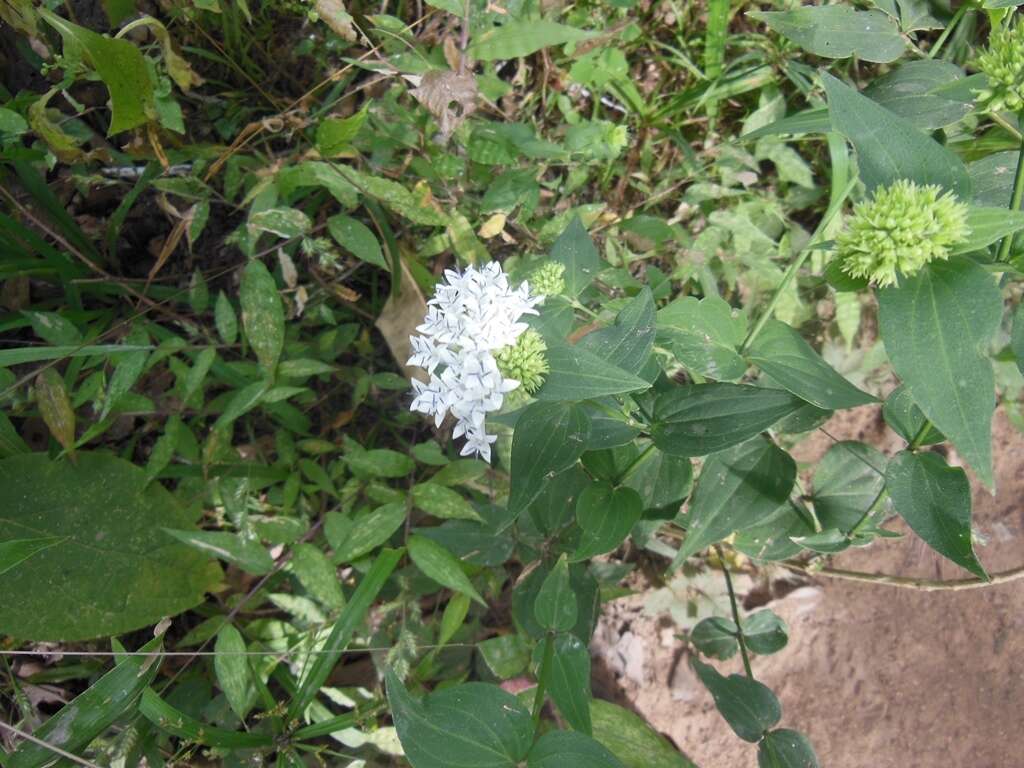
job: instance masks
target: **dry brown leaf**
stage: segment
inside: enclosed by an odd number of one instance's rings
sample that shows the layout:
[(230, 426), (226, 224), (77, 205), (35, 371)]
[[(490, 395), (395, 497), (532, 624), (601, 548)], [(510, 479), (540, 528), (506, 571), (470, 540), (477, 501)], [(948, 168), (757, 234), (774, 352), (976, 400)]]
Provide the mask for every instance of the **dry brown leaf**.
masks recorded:
[(487, 220), (479, 229), (479, 236), (485, 239), (489, 239), (494, 237), (503, 232), (507, 218), (505, 214), (501, 213), (496, 213)]
[(406, 366), (406, 362), (412, 354), (410, 338), (416, 331), (416, 327), (422, 323), (427, 310), (426, 301), (404, 261), (401, 261), (401, 289), (398, 295), (389, 298), (376, 322), (376, 326), (384, 338), (392, 354), (407, 377), (422, 376), (422, 371), (415, 367)]
[(477, 109), (477, 83), (474, 75), (470, 73), (462, 74), (449, 70), (430, 70), (422, 76), (420, 86), (410, 92), (419, 101), (438, 119), (441, 136), (447, 140), (463, 121)]
[(322, 20), (338, 35), (349, 42), (357, 42), (357, 34), (353, 26), (353, 18), (348, 12), (342, 0), (316, 0), (316, 10)]

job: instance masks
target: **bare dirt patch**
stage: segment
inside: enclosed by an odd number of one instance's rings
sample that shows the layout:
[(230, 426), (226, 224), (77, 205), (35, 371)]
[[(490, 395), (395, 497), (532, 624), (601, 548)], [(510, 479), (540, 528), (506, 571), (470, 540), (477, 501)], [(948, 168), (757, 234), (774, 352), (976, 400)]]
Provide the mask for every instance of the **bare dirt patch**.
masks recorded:
[[(754, 673), (778, 694), (784, 709), (782, 726), (803, 730), (815, 745), (821, 764), (830, 768), (1010, 768), (1024, 764), (1024, 581), (965, 591), (929, 592), (816, 577), (768, 605), (790, 624), (790, 643), (780, 654), (754, 659)], [(703, 768), (744, 768), (756, 766), (756, 748), (735, 738), (686, 664), (684, 647), (669, 615), (654, 617), (642, 611), (642, 595), (610, 605), (595, 637), (594, 652), (629, 703)], [(987, 540), (979, 555), (990, 574), (1024, 565), (1024, 439), (999, 412), (993, 425), (998, 492), (995, 498), (977, 485), (974, 496), (975, 527)], [(958, 579), (969, 574), (938, 557), (913, 535), (841, 554), (832, 564), (838, 568), (922, 578)], [(863, 439), (890, 453), (901, 444), (880, 422), (877, 408), (865, 408), (830, 421), (825, 428), (837, 439)], [(831, 442), (818, 432), (795, 450), (800, 460), (815, 461)], [(738, 659), (716, 664), (722, 671), (741, 672)]]

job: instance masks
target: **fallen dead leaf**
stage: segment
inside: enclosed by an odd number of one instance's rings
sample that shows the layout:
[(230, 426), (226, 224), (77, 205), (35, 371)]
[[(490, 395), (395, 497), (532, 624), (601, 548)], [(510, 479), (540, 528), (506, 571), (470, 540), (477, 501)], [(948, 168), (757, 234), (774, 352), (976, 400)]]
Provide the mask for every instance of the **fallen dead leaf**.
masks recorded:
[(474, 75), (470, 73), (461, 74), (451, 70), (430, 70), (422, 76), (419, 87), (410, 92), (419, 101), (438, 119), (441, 136), (446, 140), (477, 108), (477, 83)]
[(401, 261), (401, 289), (398, 294), (389, 298), (376, 322), (376, 326), (384, 338), (392, 354), (407, 377), (422, 377), (422, 372), (419, 368), (407, 366), (406, 362), (412, 354), (410, 336), (415, 334), (417, 326), (422, 323), (427, 310), (426, 301), (404, 261)]

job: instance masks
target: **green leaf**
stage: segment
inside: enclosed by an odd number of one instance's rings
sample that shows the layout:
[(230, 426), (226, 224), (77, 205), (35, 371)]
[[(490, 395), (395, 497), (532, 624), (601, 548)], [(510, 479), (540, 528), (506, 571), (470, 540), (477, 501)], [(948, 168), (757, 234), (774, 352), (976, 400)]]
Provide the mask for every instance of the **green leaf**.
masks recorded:
[(718, 673), (714, 668), (692, 658), (691, 663), (699, 678), (713, 696), (717, 709), (740, 739), (753, 743), (760, 741), (765, 732), (781, 719), (781, 705), (771, 690), (761, 683), (750, 678), (735, 674), (725, 677)]
[(215, 324), (219, 335), (225, 344), (234, 344), (237, 339), (238, 327), (238, 323), (236, 315), (230, 301), (222, 290), (216, 299), (214, 308)]
[(274, 566), (274, 562), (267, 550), (256, 541), (223, 531), (181, 530), (165, 528), (165, 532), (196, 550), (236, 565), (243, 570), (254, 575), (263, 575), (270, 572)]
[(693, 480), (693, 470), (690, 460), (684, 457), (671, 456), (655, 448), (640, 459), (640, 463), (631, 469), (623, 484), (639, 493), (644, 509), (662, 509), (681, 502), (691, 491)]
[(910, 391), (905, 384), (900, 384), (896, 389), (892, 391), (883, 404), (883, 416), (886, 423), (905, 440), (909, 443), (916, 441), (918, 445), (929, 445), (945, 441), (945, 436), (939, 431), (926, 418), (914, 401)]
[(41, 7), (37, 13), (58, 31), (63, 39), (65, 56), (74, 61), (77, 51), (92, 66), (109, 90), (111, 103), (111, 118), (107, 136), (112, 135), (146, 123), (154, 112), (153, 84), (144, 58), (139, 50), (127, 40), (108, 38), (72, 23)]
[(579, 217), (574, 217), (552, 246), (549, 256), (552, 260), (565, 266), (564, 278), (566, 287), (565, 292), (569, 297), (576, 297), (590, 284), (601, 268), (601, 261), (598, 251)]
[(65, 537), (43, 537), (9, 540), (11, 541), (0, 542), (0, 576), (34, 555), (50, 547), (65, 542)]
[(795, 330), (785, 323), (775, 320), (769, 320), (747, 353), (748, 360), (758, 366), (776, 382), (794, 394), (820, 408), (831, 410), (856, 407), (877, 402), (876, 398), (860, 390), (833, 369), (821, 357)]
[(348, 166), (337, 165), (333, 166), (343, 177), (366, 195), (382, 202), (399, 215), (414, 223), (429, 226), (448, 226), (449, 216), (437, 208), (430, 197), (425, 197), (420, 193), (411, 192), (398, 182), (364, 173)]
[(1024, 374), (1024, 302), (1018, 305), (1014, 314), (1012, 327), (1010, 347), (1015, 357), (1018, 369)]
[(298, 689), (288, 709), (288, 719), (292, 720), (302, 715), (326, 681), (349, 643), (355, 630), (361, 625), (375, 599), (403, 555), (403, 550), (384, 549), (378, 554), (372, 566), (362, 579), (335, 623), (319, 654), (315, 658), (308, 671), (301, 679)]
[(238, 732), (220, 728), (198, 720), (175, 708), (159, 698), (152, 688), (147, 688), (143, 693), (139, 703), (139, 712), (147, 720), (159, 729), (176, 737), (207, 746), (235, 749), (247, 749), (272, 746), (274, 742), (274, 736), (268, 733)]
[(587, 735), (576, 731), (562, 731), (554, 730), (546, 733), (537, 741), (527, 756), (527, 768), (624, 768), (616, 756), (600, 743)]
[(389, 449), (374, 449), (366, 451), (353, 451), (345, 455), (345, 460), (353, 470), (375, 477), (394, 478), (405, 477), (415, 469), (415, 463), (413, 459), (405, 454)]
[(965, 472), (960, 468), (947, 466), (941, 456), (930, 452), (916, 453), (904, 450), (890, 461), (886, 473), (886, 484), (895, 510), (918, 536), (936, 551), (982, 579), (989, 579), (974, 551), (971, 530), (971, 488)]
[(906, 43), (897, 26), (887, 15), (877, 10), (860, 11), (845, 5), (807, 6), (788, 11), (774, 12), (747, 12), (748, 16), (763, 22), (776, 32), (788, 38), (810, 53), (827, 58), (839, 59), (851, 56), (877, 63), (887, 63), (898, 59), (906, 49)]
[(512, 59), (527, 56), (544, 48), (588, 39), (593, 33), (544, 19), (523, 20), (511, 21), (475, 37), (468, 50), (469, 55), (474, 59), (485, 61)]
[(515, 632), (490, 638), (477, 644), (476, 648), (491, 671), (500, 679), (506, 680), (521, 674), (526, 670), (530, 660), (529, 648), (521, 636)]
[(248, 658), (245, 654), (247, 646), (240, 632), (232, 624), (225, 624), (218, 632), (214, 648), (215, 653), (214, 666), (218, 686), (224, 694), (233, 712), (243, 721), (256, 702), (256, 690), (252, 678)]
[(550, 369), (544, 383), (535, 395), (539, 400), (558, 401), (579, 401), (650, 388), (648, 382), (612, 364), (580, 345), (574, 346), (564, 343), (549, 343), (547, 357)]
[(511, 486), (508, 503), (509, 514), (514, 518), (527, 508), (541, 492), (550, 479), (575, 464), (584, 451), (589, 428), (586, 414), (579, 405), (567, 403), (534, 403), (526, 408), (516, 423), (511, 448)]
[[(22, 364), (68, 358), (90, 357), (97, 355), (106, 356), (135, 351), (123, 345), (88, 345), (83, 347), (79, 346), (58, 346), (44, 347), (36, 346), (13, 349), (0, 350), (0, 369)], [(153, 347), (146, 347), (147, 351)]]
[(318, 152), (325, 158), (332, 158), (352, 149), (352, 142), (365, 122), (368, 112), (369, 102), (368, 100), (360, 111), (346, 118), (326, 118), (320, 122), (316, 130), (315, 143)]
[(712, 455), (706, 460), (690, 502), (690, 509), (687, 521), (687, 535), (672, 564), (673, 570), (699, 550), (725, 538), (732, 533), (754, 525), (786, 501), (795, 481), (796, 465), (789, 455), (764, 438), (756, 438), (746, 443)]
[(367, 554), (388, 540), (405, 522), (407, 512), (405, 503), (388, 503), (371, 511), (359, 514), (352, 518), (334, 512), (328, 513), (325, 525), (325, 534), (335, 551), (331, 559), (335, 565), (349, 563)]
[[(149, 357), (149, 353), (145, 351), (134, 351), (120, 357), (113, 372), (99, 419), (105, 419), (122, 396), (128, 393), (141, 375)], [(124, 339), (127, 344), (136, 347), (145, 347), (149, 339), (145, 332), (140, 326), (135, 326)]]
[(882, 336), (894, 369), (909, 389), (918, 407), (952, 442), (986, 485), (992, 488), (994, 483), (991, 462), (991, 421), (995, 406), (994, 374), (985, 349), (1000, 325), (1003, 306), (1001, 293), (993, 277), (979, 265), (961, 256), (946, 262), (932, 263), (913, 276), (904, 278), (902, 284), (879, 291), (879, 319)]
[(570, 634), (561, 634), (554, 640), (554, 651), (547, 674), (548, 690), (559, 711), (573, 729), (591, 735), (592, 727), (590, 712), (591, 690), (591, 661), (588, 648), (579, 638)]
[(406, 756), (413, 768), (516, 768), (529, 750), (533, 735), (533, 726), (530, 715), (516, 697), (496, 686), (482, 683), (466, 683), (444, 688), (428, 695), (421, 704), (413, 699), (393, 671), (389, 668), (385, 673), (387, 693), (396, 729)]
[(270, 208), (252, 214), (247, 223), (248, 229), (252, 232), (265, 232), (274, 234), (283, 239), (295, 238), (307, 234), (311, 228), (312, 223), (307, 215), (298, 209), (290, 208)]
[(784, 620), (770, 610), (765, 609), (754, 613), (742, 620), (742, 630), (748, 649), (754, 653), (762, 655), (769, 655), (777, 652), (786, 646), (788, 642), (788, 628)]
[(739, 379), (749, 367), (736, 350), (746, 337), (747, 325), (745, 316), (719, 297), (713, 296), (698, 300), (690, 296), (678, 298), (657, 312), (656, 318), (659, 337), (663, 337), (683, 365), (692, 372), (718, 381)]
[(884, 476), (886, 465), (886, 456), (868, 444), (852, 441), (842, 441), (831, 446), (815, 468), (813, 478), (813, 500), (815, 512), (824, 529), (833, 528), (848, 531), (856, 525), (884, 487)]
[(768, 732), (759, 745), (758, 752), (758, 768), (819, 768), (819, 763), (816, 755), (808, 739), (802, 734), (797, 731), (789, 729), (778, 729)]
[(19, 135), (28, 131), (28, 124), (22, 116), (16, 112), (12, 110), (0, 107), (0, 135), (11, 137)]
[(344, 606), (345, 600), (335, 568), (319, 548), (309, 543), (299, 543), (293, 549), (289, 567), (305, 590), (314, 598), (329, 609), (339, 609)]
[(36, 402), (43, 420), (55, 440), (68, 452), (74, 453), (76, 430), (76, 417), (61, 375), (53, 367), (46, 367), (37, 375), (33, 389)]
[(616, 756), (626, 768), (697, 768), (694, 764), (686, 758), (637, 714), (605, 700), (593, 699), (590, 704), (593, 736)]
[[(121, 658), (114, 667), (34, 731), (33, 736), (52, 746), (73, 754), (79, 753), (116, 721), (131, 711), (142, 694), (156, 676), (160, 668), (162, 636), (152, 640), (140, 649), (140, 654)], [(52, 750), (26, 740), (4, 759), (6, 768), (40, 768), (54, 764), (55, 755)]]
[(582, 560), (612, 551), (624, 541), (643, 513), (643, 502), (639, 494), (631, 488), (623, 487), (616, 488), (606, 482), (596, 482), (582, 490), (576, 505), (576, 520), (583, 532), (578, 548), (572, 556), (574, 560)]
[(30, 448), (23, 440), (6, 414), (0, 412), (0, 459), (7, 458), (17, 455), (30, 452)]
[(891, 184), (900, 179), (909, 179), (922, 184), (936, 184), (966, 200), (971, 198), (971, 183), (963, 162), (951, 151), (917, 129), (911, 122), (894, 114), (823, 71), (821, 75), (828, 98), (830, 115), (835, 129), (849, 139), (857, 151), (860, 178), (869, 190)]
[[(73, 641), (128, 632), (182, 612), (202, 602), (205, 591), (218, 583), (221, 571), (188, 548), (168, 539), (159, 527), (168, 523), (184, 528), (193, 524), (194, 516), (160, 485), (148, 485), (144, 470), (108, 454), (82, 452), (74, 465), (67, 461), (51, 462), (45, 454), (22, 454), (0, 462), (0, 542), (54, 536), (63, 539), (0, 576), (0, 593), (19, 596), (18, 600), (0, 600), (0, 631), (21, 639), (44, 641)], [(48, 589), (46, 585), (59, 582), (64, 586), (58, 590)]]
[(1004, 208), (970, 205), (968, 209), (966, 222), (970, 232), (966, 239), (951, 249), (951, 254), (965, 254), (979, 251), (1009, 235), (1024, 229), (1024, 211), (1015, 211)]
[(385, 257), (376, 236), (365, 224), (349, 216), (342, 214), (338, 214), (327, 219), (328, 230), (335, 241), (344, 248), (361, 260), (390, 271), (390, 266)]
[(614, 325), (589, 333), (578, 342), (577, 348), (588, 350), (609, 363), (628, 372), (640, 371), (651, 355), (655, 338), (655, 310), (653, 296), (649, 288), (645, 286), (639, 295), (630, 301), (617, 315)]
[(566, 632), (572, 629), (576, 622), (578, 613), (577, 599), (571, 587), (567, 556), (563, 553), (545, 579), (536, 595), (534, 610), (536, 620), (543, 629), (559, 632)]
[(486, 602), (473, 586), (471, 581), (463, 570), (459, 560), (441, 545), (429, 538), (419, 535), (412, 535), (407, 541), (409, 555), (419, 570), (439, 584), (460, 593), (466, 594), (481, 605), (486, 607)]
[(735, 655), (739, 647), (737, 637), (740, 631), (734, 621), (721, 617), (713, 616), (700, 620), (689, 633), (689, 639), (701, 654), (722, 660), (726, 660)]
[(470, 597), (460, 593), (455, 593), (448, 602), (443, 613), (439, 629), (438, 644), (443, 646), (449, 642), (464, 622), (470, 606)]
[(429, 482), (415, 485), (412, 489), (412, 496), (414, 504), (423, 511), (435, 517), (443, 519), (456, 519), (480, 521), (480, 516), (468, 501), (456, 491), (444, 486)]
[(655, 401), (651, 434), (655, 445), (666, 454), (685, 457), (706, 455), (746, 441), (770, 427), (780, 419), (803, 407), (803, 401), (782, 390), (726, 383), (680, 385), (660, 394)]
[(260, 260), (251, 260), (246, 267), (241, 280), (240, 295), (243, 325), (247, 339), (261, 365), (268, 371), (274, 371), (283, 349), (285, 316), (284, 310), (274, 278)]

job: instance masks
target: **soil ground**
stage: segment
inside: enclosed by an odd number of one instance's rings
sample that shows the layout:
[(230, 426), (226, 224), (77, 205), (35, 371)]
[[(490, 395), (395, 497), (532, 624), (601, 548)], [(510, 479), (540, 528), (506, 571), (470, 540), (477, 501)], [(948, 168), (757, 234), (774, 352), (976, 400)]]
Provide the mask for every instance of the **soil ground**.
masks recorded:
[[(1019, 768), (1024, 762), (1024, 580), (981, 589), (931, 592), (818, 577), (800, 580), (798, 588), (768, 604), (790, 625), (789, 646), (773, 656), (754, 658), (754, 673), (778, 695), (784, 710), (781, 726), (797, 728), (810, 736), (823, 768)], [(668, 616), (650, 617), (643, 612), (639, 595), (608, 606), (593, 650), (619, 688), (620, 697), (671, 739), (702, 768), (754, 768), (757, 749), (734, 736), (685, 662), (684, 647)], [(1024, 437), (998, 412), (993, 427), (998, 492), (995, 498), (974, 481), (974, 527), (988, 540), (978, 553), (990, 574), (1024, 565)], [(912, 535), (841, 554), (832, 563), (837, 568), (914, 577), (954, 579), (970, 575), (936, 556)], [(837, 439), (862, 439), (891, 454), (901, 444), (880, 422), (877, 408), (864, 408), (835, 417), (825, 428)], [(819, 431), (795, 449), (800, 460), (815, 460), (831, 442)], [(716, 664), (721, 671), (742, 672), (738, 658)], [(906, 532), (899, 522), (888, 527)]]

